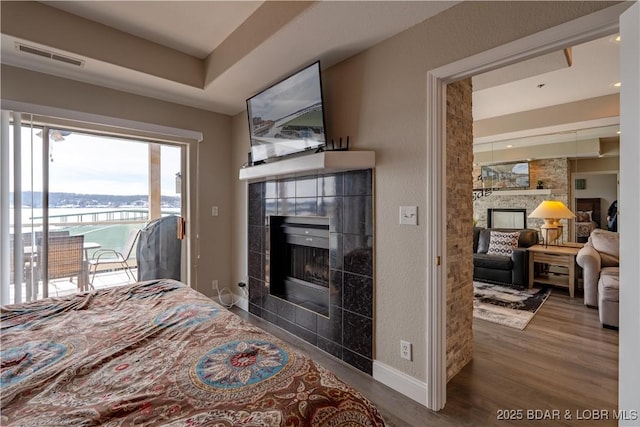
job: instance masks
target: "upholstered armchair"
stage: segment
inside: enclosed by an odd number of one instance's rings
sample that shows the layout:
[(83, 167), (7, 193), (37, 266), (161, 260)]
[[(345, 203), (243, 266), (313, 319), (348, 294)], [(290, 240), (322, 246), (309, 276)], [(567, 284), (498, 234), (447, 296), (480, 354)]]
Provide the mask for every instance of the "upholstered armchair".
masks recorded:
[(604, 325), (613, 326), (618, 326), (619, 271), (619, 233), (597, 229), (590, 234), (588, 241), (578, 253), (576, 259), (577, 264), (583, 269), (584, 291), (584, 304), (591, 307), (598, 307), (601, 321)]

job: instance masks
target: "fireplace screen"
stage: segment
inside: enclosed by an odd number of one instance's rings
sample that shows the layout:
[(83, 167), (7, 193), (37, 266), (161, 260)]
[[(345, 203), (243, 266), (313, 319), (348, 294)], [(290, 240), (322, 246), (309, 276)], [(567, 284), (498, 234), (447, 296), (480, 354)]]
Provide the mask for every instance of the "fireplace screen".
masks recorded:
[(294, 244), (288, 244), (289, 254), (289, 276), (301, 280), (328, 288), (329, 256), (329, 251), (325, 249), (298, 245)]
[(525, 229), (527, 225), (526, 209), (513, 209), (496, 208), (492, 209), (488, 209), (487, 222), (488, 228)]
[(325, 217), (289, 217), (271, 216), (270, 221), (270, 260), (269, 264), (270, 288), (270, 294), (278, 297), (322, 315), (328, 316), (330, 278), (329, 219)]

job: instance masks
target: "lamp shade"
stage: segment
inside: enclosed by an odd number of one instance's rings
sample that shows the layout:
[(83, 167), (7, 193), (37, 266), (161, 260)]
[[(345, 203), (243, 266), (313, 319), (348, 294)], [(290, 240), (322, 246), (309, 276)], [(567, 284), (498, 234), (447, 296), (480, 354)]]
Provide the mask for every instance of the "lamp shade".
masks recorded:
[(540, 218), (544, 219), (544, 223), (540, 227), (545, 244), (554, 244), (562, 234), (562, 225), (559, 220), (573, 218), (576, 216), (566, 207), (562, 201), (556, 200), (545, 200), (528, 216), (531, 218)]
[(566, 206), (562, 201), (556, 200), (545, 200), (533, 211), (529, 215), (528, 217), (533, 218), (538, 218), (547, 219), (551, 218), (556, 219), (567, 218), (574, 218), (575, 216)]

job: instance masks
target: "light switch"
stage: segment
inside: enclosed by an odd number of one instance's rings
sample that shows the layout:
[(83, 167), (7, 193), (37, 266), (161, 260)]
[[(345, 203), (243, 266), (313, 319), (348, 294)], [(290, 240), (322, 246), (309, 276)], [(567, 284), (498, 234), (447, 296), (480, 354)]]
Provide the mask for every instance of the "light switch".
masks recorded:
[(399, 221), (401, 225), (417, 225), (417, 206), (401, 206), (400, 209), (400, 221)]

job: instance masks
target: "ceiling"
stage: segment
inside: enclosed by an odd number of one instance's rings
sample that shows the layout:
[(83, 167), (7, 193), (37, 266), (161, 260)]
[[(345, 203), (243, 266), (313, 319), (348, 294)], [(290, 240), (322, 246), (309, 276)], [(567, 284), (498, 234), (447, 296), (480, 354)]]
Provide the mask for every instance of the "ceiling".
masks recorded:
[[(37, 3), (28, 9), (19, 2), (3, 2), (3, 15), (8, 7), (25, 9), (15, 13), (38, 15), (38, 25), (51, 26), (47, 35), (36, 41), (26, 29), (16, 25), (11, 29), (12, 19), (3, 19), (2, 34), (2, 62), (12, 65), (209, 110), (232, 115), (244, 111), (246, 99), (285, 76), (319, 59), (323, 68), (329, 67), (433, 16), (455, 5), (457, 1), (321, 1), (315, 2), (185, 1), (52, 1)], [(172, 59), (164, 67), (177, 67), (189, 63), (202, 68), (203, 75), (199, 82), (178, 81), (157, 69), (149, 69), (145, 63), (133, 64), (133, 56), (143, 59), (150, 51), (157, 52), (159, 47), (142, 43), (140, 39), (166, 47), (164, 54), (172, 54)], [(81, 45), (91, 23), (86, 20), (102, 24), (127, 34), (110, 33), (93, 25), (92, 30), (99, 30), (121, 44), (101, 50), (117, 49), (121, 52), (104, 52)], [(57, 53), (84, 60), (82, 68), (68, 66), (33, 55), (18, 52), (15, 47), (16, 41), (23, 41), (36, 48), (48, 48)], [(57, 28), (51, 21), (61, 22)], [(98, 45), (104, 40), (96, 40), (94, 44)]]
[[(620, 94), (619, 80), (619, 41), (614, 34), (606, 37), (571, 47), (569, 55), (572, 59), (566, 62), (564, 53), (561, 51), (515, 64), (474, 77), (473, 114), (476, 124), (483, 120), (504, 120), (527, 121), (526, 113), (537, 113), (548, 107), (561, 106), (570, 106), (579, 101), (592, 100), (609, 95)], [(475, 152), (515, 146), (532, 146), (574, 140), (591, 140), (595, 138), (618, 138), (619, 124), (619, 116), (577, 122), (571, 122), (553, 126), (526, 128), (521, 131), (475, 136)]]
[[(473, 95), (473, 111), (474, 119), (478, 120), (546, 107), (620, 92), (618, 87), (612, 85), (619, 81), (619, 45), (614, 36), (610, 36), (571, 47), (572, 65), (557, 66), (553, 70), (519, 78), (520, 74), (532, 69), (536, 70), (536, 64), (541, 64), (541, 69), (545, 62), (549, 63), (548, 56), (527, 61), (522, 71), (514, 70), (510, 67), (505, 67), (509, 72), (507, 76), (502, 76), (503, 80), (512, 77), (510, 81), (481, 90), (476, 90)], [(504, 69), (499, 69), (485, 74), (505, 74)]]
[[(217, 1), (47, 1), (43, 2), (3, 2), (2, 63), (226, 114), (234, 115), (244, 110), (246, 99), (283, 77), (319, 59), (324, 69), (344, 60), (459, 3), (452, 1), (329, 1), (307, 2)], [(572, 47), (573, 63), (571, 67), (545, 64), (550, 58), (540, 58), (527, 64), (490, 72), (487, 87), (474, 93), (474, 119), (481, 120), (618, 92), (611, 84), (618, 81), (618, 44), (607, 38)], [(77, 67), (17, 51), (16, 42), (83, 61), (82, 66)], [(16, 16), (31, 16), (34, 23), (29, 26), (13, 22), (11, 12)], [(40, 28), (44, 34), (38, 37), (33, 28)]]

